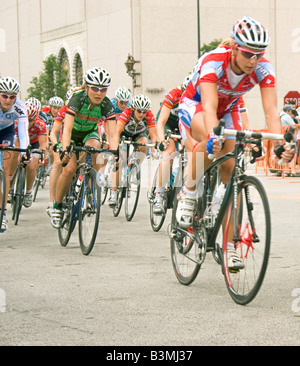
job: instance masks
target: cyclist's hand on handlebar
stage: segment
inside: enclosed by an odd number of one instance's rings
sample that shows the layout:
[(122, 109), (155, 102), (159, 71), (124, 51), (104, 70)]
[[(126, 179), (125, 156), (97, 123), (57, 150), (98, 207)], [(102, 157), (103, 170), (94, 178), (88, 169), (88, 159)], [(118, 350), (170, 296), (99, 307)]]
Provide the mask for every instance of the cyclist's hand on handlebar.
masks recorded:
[(63, 150), (61, 151), (60, 152), (60, 159), (61, 161), (63, 166), (67, 165), (70, 159), (69, 154), (67, 150)]
[(165, 151), (167, 148), (169, 144), (169, 141), (162, 140), (159, 144), (159, 146), (158, 146), (160, 151)]
[(292, 160), (294, 156), (295, 150), (293, 147), (291, 150), (290, 146), (284, 144), (282, 145), (278, 145), (274, 147), (274, 152), (276, 155), (278, 159), (282, 159), (284, 163), (288, 163)]
[[(213, 133), (209, 133), (207, 137), (207, 141), (206, 150), (209, 154), (212, 154), (217, 155), (222, 149), (222, 142), (217, 139), (215, 134)], [(224, 139), (223, 140), (224, 142)]]
[(30, 155), (28, 158), (26, 154), (23, 154), (21, 160), (23, 164), (27, 165), (31, 163), (32, 159), (32, 158)]

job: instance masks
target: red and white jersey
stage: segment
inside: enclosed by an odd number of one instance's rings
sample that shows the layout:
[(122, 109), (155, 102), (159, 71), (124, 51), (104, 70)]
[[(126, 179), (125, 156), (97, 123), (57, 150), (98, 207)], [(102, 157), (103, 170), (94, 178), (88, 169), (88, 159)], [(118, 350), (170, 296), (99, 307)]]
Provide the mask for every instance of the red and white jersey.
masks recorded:
[(192, 79), (182, 96), (181, 101), (184, 97), (201, 103), (201, 99), (200, 84), (205, 82), (210, 83), (216, 83), (217, 85), (219, 102), (217, 112), (220, 119), (224, 114), (237, 108), (239, 98), (252, 89), (256, 84), (262, 88), (275, 86), (275, 73), (273, 67), (270, 62), (262, 57), (254, 71), (250, 74), (244, 74), (240, 76), (233, 73), (230, 66), (230, 62), (232, 54), (231, 48), (225, 47), (220, 47), (212, 51), (203, 55), (198, 61), (194, 69)]
[[(30, 142), (31, 145), (37, 142), (38, 142), (39, 136), (43, 135), (47, 135), (47, 131), (46, 124), (41, 118), (37, 117), (32, 125), (33, 126), (29, 126), (28, 131), (29, 138)], [(15, 124), (15, 133), (17, 137), (18, 135), (18, 129), (16, 123)]]
[(55, 122), (56, 122), (60, 124), (62, 124), (62, 123), (65, 118), (66, 111), (67, 109), (67, 105), (64, 105), (58, 112), (57, 117), (56, 115)]

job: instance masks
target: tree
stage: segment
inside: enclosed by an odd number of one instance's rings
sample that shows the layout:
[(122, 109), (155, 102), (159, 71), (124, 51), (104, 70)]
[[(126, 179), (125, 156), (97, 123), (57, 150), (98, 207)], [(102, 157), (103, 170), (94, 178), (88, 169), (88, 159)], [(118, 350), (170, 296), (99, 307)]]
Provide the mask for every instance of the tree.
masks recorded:
[(203, 45), (200, 50), (201, 51), (201, 55), (202, 55), (207, 52), (211, 51), (215, 49), (221, 44), (222, 40), (223, 39), (215, 39), (208, 44), (203, 44)]
[(47, 104), (50, 98), (54, 96), (60, 97), (64, 100), (68, 89), (70, 85), (68, 78), (68, 73), (57, 60), (56, 55), (55, 57), (52, 53), (47, 59), (43, 61), (44, 67), (43, 71), (39, 75), (38, 77), (33, 77), (30, 84), (34, 85), (27, 89), (28, 97), (35, 97), (41, 101), (42, 105)]

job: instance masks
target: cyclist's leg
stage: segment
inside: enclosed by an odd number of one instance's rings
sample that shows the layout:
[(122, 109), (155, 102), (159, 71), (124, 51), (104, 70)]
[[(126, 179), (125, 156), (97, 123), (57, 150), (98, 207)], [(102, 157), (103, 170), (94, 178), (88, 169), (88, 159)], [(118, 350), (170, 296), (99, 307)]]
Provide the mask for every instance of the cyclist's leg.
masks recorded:
[[(58, 152), (53, 152), (53, 166), (50, 174), (49, 181), (49, 202), (48, 209), (50, 210), (53, 206), (54, 198), (55, 200), (56, 185), (59, 177), (62, 172), (62, 164)], [(50, 211), (47, 213), (49, 214), (51, 212)]]
[(23, 203), (26, 208), (29, 208), (32, 204), (33, 200), (32, 191), (32, 187), (36, 176), (36, 172), (39, 164), (38, 155), (33, 154), (32, 157), (31, 161), (26, 167), (26, 192), (25, 194)]
[(196, 200), (196, 186), (204, 171), (204, 164), (207, 159), (205, 151), (206, 149), (206, 140), (207, 132), (204, 124), (202, 107), (201, 103), (191, 103), (187, 104), (183, 103), (180, 104), (179, 113), (180, 122), (179, 124), (180, 130), (186, 149), (188, 157), (188, 162), (186, 167), (185, 176), (186, 179), (178, 197), (178, 203), (176, 217), (179, 224), (182, 228), (187, 229), (191, 226), (193, 218), (194, 209)]

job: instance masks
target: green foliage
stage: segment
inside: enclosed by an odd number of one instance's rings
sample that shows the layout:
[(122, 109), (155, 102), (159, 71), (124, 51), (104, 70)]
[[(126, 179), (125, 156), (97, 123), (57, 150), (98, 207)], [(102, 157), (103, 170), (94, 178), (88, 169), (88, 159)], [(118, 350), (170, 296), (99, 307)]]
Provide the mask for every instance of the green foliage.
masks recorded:
[(27, 89), (28, 97), (35, 97), (41, 101), (42, 105), (47, 105), (48, 101), (51, 97), (56, 96), (60, 97), (65, 100), (67, 90), (68, 90), (70, 85), (69, 82), (68, 73), (57, 60), (56, 55), (55, 57), (52, 53), (47, 59), (43, 61), (44, 67), (43, 71), (39, 73), (39, 77), (33, 77), (30, 83), (32, 86)]
[(211, 51), (215, 49), (221, 44), (222, 40), (223, 39), (215, 39), (208, 44), (202, 44), (204, 45), (200, 48), (201, 54), (202, 55), (207, 52)]

